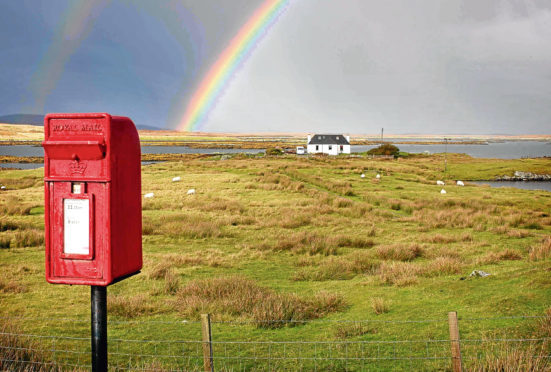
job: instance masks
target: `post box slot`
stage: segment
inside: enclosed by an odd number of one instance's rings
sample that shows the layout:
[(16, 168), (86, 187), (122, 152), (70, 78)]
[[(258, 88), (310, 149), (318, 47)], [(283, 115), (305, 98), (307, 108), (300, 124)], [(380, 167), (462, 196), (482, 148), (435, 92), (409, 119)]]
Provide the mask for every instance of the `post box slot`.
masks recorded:
[(89, 141), (84, 140), (80, 141), (44, 141), (43, 146), (50, 159), (75, 160), (99, 160), (105, 158), (105, 144), (101, 141)]

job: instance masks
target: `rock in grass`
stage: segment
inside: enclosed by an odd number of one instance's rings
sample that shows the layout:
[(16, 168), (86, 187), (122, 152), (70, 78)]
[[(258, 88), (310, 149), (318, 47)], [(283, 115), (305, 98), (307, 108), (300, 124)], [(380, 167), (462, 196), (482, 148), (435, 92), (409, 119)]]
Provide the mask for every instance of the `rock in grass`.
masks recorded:
[(489, 273), (485, 272), (481, 270), (475, 270), (468, 276), (473, 277), (486, 277), (492, 275)]

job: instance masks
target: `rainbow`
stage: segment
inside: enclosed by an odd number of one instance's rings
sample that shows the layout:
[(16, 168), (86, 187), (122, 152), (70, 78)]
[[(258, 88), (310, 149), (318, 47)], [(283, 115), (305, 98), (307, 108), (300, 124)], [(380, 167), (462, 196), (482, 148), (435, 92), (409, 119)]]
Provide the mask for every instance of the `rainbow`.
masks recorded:
[(189, 131), (198, 130), (208, 114), (213, 108), (216, 102), (238, 67), (243, 63), (268, 30), (275, 22), (290, 0), (266, 0), (255, 12), (243, 26), (222, 53), (206, 75), (193, 95), (187, 107), (184, 115), (177, 128), (178, 130)]

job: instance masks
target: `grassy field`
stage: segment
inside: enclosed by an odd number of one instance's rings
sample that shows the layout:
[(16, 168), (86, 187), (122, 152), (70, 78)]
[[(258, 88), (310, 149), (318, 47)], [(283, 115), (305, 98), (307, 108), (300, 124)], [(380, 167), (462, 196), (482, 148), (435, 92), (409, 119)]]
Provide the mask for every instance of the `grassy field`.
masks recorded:
[[(454, 180), (481, 180), (512, 174), (515, 170), (551, 174), (551, 159), (494, 160), (448, 154), (448, 171), (443, 173), (443, 158), (438, 155), (383, 161), (344, 157), (250, 157), (239, 155), (225, 161), (217, 157), (190, 158), (144, 166), (142, 192), (156, 195), (143, 201), (144, 272), (109, 288), (110, 339), (175, 339), (200, 340), (199, 314), (213, 313), (215, 341), (331, 341), (434, 340), (447, 339), (447, 312), (456, 310), (463, 321), (462, 339), (550, 337), (550, 318), (511, 320), (512, 315), (545, 315), (551, 299), (551, 192), (475, 186), (456, 187)], [(0, 183), (8, 188), (0, 193), (0, 313), (5, 327), (29, 334), (58, 334), (85, 337), (89, 334), (89, 287), (49, 285), (44, 279), (43, 196), (42, 169), (25, 171), (0, 171)], [(450, 360), (423, 360), (401, 364), (390, 359), (375, 369), (401, 370), (418, 369), (448, 369)], [(426, 342), (427, 355), (448, 355), (449, 344), (432, 345)], [(271, 369), (266, 360), (240, 360), (242, 368)], [(338, 360), (323, 370), (362, 370), (361, 364), (342, 365)], [(468, 365), (474, 369), (500, 362), (499, 356)], [(159, 368), (171, 368), (170, 361), (153, 362), (147, 359), (140, 361)], [(242, 346), (239, 352), (261, 353), (259, 344)], [(441, 195), (435, 180), (446, 180), (447, 195)], [(119, 345), (132, 355), (144, 345)], [(468, 277), (474, 269), (492, 274), (484, 278)], [(512, 348), (520, 354), (529, 346), (517, 345)], [(303, 370), (313, 369), (309, 361), (301, 361)], [(378, 356), (393, 350), (379, 346)], [(369, 319), (374, 322), (348, 323), (344, 321)], [(481, 348), (465, 343), (473, 354)], [(271, 356), (290, 352), (271, 349)], [(300, 355), (311, 355), (314, 351), (303, 348)], [(196, 195), (185, 195), (189, 188), (196, 188)], [(169, 182), (174, 176), (181, 176), (182, 182)], [(416, 346), (399, 346), (413, 353)], [(276, 322), (272, 320), (294, 320), (300, 323)], [(187, 327), (174, 322), (189, 320)], [(75, 320), (64, 324), (60, 317)], [(53, 358), (46, 349), (43, 358)], [(292, 369), (294, 364), (278, 366)]]

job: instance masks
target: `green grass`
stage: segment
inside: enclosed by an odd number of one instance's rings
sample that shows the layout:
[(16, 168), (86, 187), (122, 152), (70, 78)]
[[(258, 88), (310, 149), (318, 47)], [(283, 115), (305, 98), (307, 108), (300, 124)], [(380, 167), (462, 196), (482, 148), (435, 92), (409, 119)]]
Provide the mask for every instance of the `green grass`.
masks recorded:
[[(214, 340), (394, 340), (447, 338), (446, 312), (457, 311), (460, 318), (500, 317), (524, 314), (543, 314), (551, 305), (551, 267), (551, 192), (473, 186), (457, 187), (451, 181), (491, 179), (517, 170), (551, 174), (551, 159), (491, 160), (448, 154), (448, 172), (443, 172), (443, 157), (436, 155), (379, 162), (363, 158), (291, 157), (218, 160), (207, 158), (143, 166), (143, 193), (154, 192), (156, 197), (143, 201), (144, 233), (144, 268), (141, 274), (109, 287), (110, 319), (119, 321), (198, 320), (200, 312), (211, 311), (215, 320), (251, 322), (243, 325), (216, 324), (213, 333)], [(44, 280), (43, 213), (42, 170), (0, 171), (0, 183), (11, 186), (0, 197), (0, 316), (89, 318), (89, 287), (50, 285)], [(474, 339), (496, 334), (528, 338), (538, 329), (533, 320), (494, 320), (485, 322), (462, 322), (461, 337)], [(184, 334), (182, 327), (143, 325), (136, 327), (114, 323), (110, 330), (111, 338), (150, 339), (200, 339), (200, 329), (191, 323)], [(369, 319), (384, 320), (442, 319), (443, 323), (373, 323), (348, 326), (317, 321), (293, 327), (262, 327), (263, 322), (275, 317), (288, 319), (351, 320)], [(88, 336), (88, 323), (71, 324), (70, 330), (53, 321), (19, 322), (22, 332)], [(488, 278), (467, 278), (474, 269), (492, 273)], [(408, 370), (408, 365), (386, 363), (380, 368)], [(441, 195), (437, 179), (446, 181), (447, 195)], [(232, 293), (216, 295), (218, 290), (233, 287)], [(189, 188), (197, 189), (197, 195), (185, 195)], [(182, 176), (182, 182), (169, 182), (174, 176)]]

